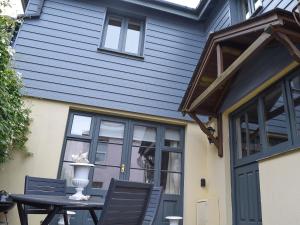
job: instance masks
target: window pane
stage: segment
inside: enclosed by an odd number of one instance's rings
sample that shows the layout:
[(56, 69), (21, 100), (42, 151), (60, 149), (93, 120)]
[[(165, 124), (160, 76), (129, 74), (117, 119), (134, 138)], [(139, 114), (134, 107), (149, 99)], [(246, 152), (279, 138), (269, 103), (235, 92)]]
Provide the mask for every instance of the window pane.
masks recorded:
[(236, 132), (237, 138), (237, 144), (238, 158), (242, 158), (247, 156), (247, 127), (246, 118), (246, 114), (244, 114), (242, 115), (236, 119), (236, 128), (237, 134)]
[(161, 166), (161, 170), (176, 172), (181, 172), (181, 155), (180, 153), (168, 152), (162, 152)]
[(177, 129), (166, 129), (165, 134), (165, 146), (170, 147), (176, 148), (179, 147), (180, 141), (180, 131)]
[(107, 165), (120, 166), (121, 162), (122, 150), (122, 145), (111, 144), (103, 143), (98, 143), (95, 163), (98, 164)]
[(126, 36), (125, 51), (129, 53), (137, 54), (139, 53), (139, 49), (141, 34), (141, 26), (140, 22), (136, 22), (129, 20), (127, 32)]
[(300, 136), (300, 76), (298, 76), (296, 77), (290, 81), (290, 85), (292, 94), (293, 104), (295, 116), (295, 123), (297, 135)]
[(261, 151), (260, 136), (259, 124), (258, 117), (257, 103), (256, 103), (248, 109), (247, 114), (248, 120), (248, 124), (249, 142), (249, 154), (251, 155), (257, 153)]
[(97, 166), (94, 170), (92, 185), (93, 188), (102, 188), (100, 189), (108, 190), (110, 182), (112, 178), (119, 179), (120, 169), (121, 168), (115, 167), (101, 166)]
[(279, 85), (274, 86), (266, 95), (264, 98), (265, 124), (266, 129), (267, 139), (269, 146), (275, 146), (281, 143), (288, 141), (288, 134), (287, 121), (288, 121), (285, 110), (284, 103), (283, 94), (281, 84), (277, 84)]
[(119, 46), (120, 33), (121, 31), (122, 21), (119, 19), (110, 17), (108, 23), (106, 33), (105, 42), (104, 47), (117, 50)]
[(161, 177), (160, 184), (164, 189), (166, 194), (173, 194), (178, 195), (180, 194), (181, 174), (177, 173), (175, 173), (161, 172)]
[(262, 0), (254, 0), (254, 7), (256, 11), (261, 5), (262, 7)]
[(123, 125), (125, 124), (112, 122), (102, 121), (100, 127), (100, 134), (99, 132), (100, 141), (111, 143), (121, 144), (123, 143), (124, 133), (124, 128), (126, 127)]
[(131, 160), (131, 168), (151, 169), (154, 169), (155, 157), (155, 148), (141, 147), (132, 147)]
[(134, 169), (130, 169), (130, 181), (146, 183), (153, 183), (154, 181), (154, 171), (150, 170), (142, 170)]
[(155, 147), (156, 137), (156, 129), (154, 128), (142, 126), (134, 126), (133, 145), (136, 146)]
[(66, 184), (68, 187), (72, 187), (73, 186), (72, 181), (72, 180), (74, 176), (74, 168), (68, 164), (71, 164), (68, 162), (64, 162), (62, 167), (61, 174), (60, 178), (66, 180)]
[(243, 14), (245, 19), (249, 19), (251, 15), (250, 7), (248, 3), (248, 0), (242, 0), (242, 8)]
[(76, 135), (85, 136), (89, 136), (90, 134), (90, 130), (91, 122), (92, 118), (90, 117), (84, 116), (74, 115), (72, 124), (71, 133), (71, 134)]
[(67, 140), (65, 153), (64, 157), (64, 161), (72, 161), (72, 155), (77, 155), (81, 153), (84, 153), (89, 152), (90, 144), (88, 142), (84, 142), (78, 141)]

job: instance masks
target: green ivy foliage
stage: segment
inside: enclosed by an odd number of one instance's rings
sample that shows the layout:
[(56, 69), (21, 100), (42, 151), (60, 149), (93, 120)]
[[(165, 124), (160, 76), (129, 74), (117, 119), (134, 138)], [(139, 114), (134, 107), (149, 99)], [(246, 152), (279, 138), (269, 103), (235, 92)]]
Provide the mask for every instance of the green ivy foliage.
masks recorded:
[[(22, 151), (26, 156), (30, 155), (25, 146), (27, 140), (27, 136), (29, 132), (30, 116), (29, 118), (30, 110), (25, 107), (21, 92), (20, 91), (22, 87), (22, 82), (21, 75), (14, 70), (11, 64), (14, 51), (10, 46), (10, 41), (17, 21), (5, 16), (0, 16), (0, 164), (5, 162), (10, 159), (15, 151)], [(1, 0), (0, 0), (0, 6), (6, 4)]]

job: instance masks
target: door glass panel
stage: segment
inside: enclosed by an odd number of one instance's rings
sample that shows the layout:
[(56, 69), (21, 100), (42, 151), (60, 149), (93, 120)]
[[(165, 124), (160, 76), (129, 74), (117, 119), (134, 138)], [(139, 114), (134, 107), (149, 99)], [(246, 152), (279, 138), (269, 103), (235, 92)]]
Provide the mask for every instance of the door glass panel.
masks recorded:
[(107, 27), (105, 40), (104, 47), (117, 50), (119, 47), (119, 43), (120, 35), (122, 24), (122, 20), (117, 18), (110, 17), (108, 23)]
[(85, 116), (74, 115), (72, 124), (71, 133), (72, 135), (89, 136), (90, 134), (91, 121), (92, 119), (91, 117)]
[(72, 181), (72, 180), (74, 176), (74, 169), (71, 165), (70, 167), (70, 162), (63, 162), (63, 166), (62, 167), (60, 179), (66, 180), (66, 184), (68, 187), (72, 187), (73, 186)]
[(264, 114), (266, 132), (268, 144), (272, 147), (284, 142), (288, 141), (288, 130), (287, 126), (288, 122), (287, 116), (285, 110), (284, 103), (284, 99), (281, 84), (277, 84), (267, 93), (263, 100), (264, 100), (264, 108), (265, 116)]
[(155, 155), (155, 148), (137, 147), (132, 147), (131, 160), (131, 168), (148, 169), (154, 169)]
[(177, 129), (168, 129), (170, 128), (166, 129), (165, 134), (165, 146), (167, 147), (178, 148), (180, 144), (180, 131)]
[(129, 53), (138, 54), (139, 52), (140, 41), (141, 35), (141, 26), (140, 22), (136, 21), (129, 20), (128, 25), (127, 33), (126, 36), (125, 51)]
[(179, 153), (170, 152), (164, 151), (163, 153), (162, 151), (161, 166), (161, 170), (169, 171), (174, 172), (181, 172), (181, 154)]
[(297, 136), (300, 136), (300, 76), (298, 76), (294, 78), (290, 81), (290, 86), (292, 94), (293, 105), (295, 117), (295, 122), (296, 132)]
[(251, 106), (247, 112), (248, 125), (249, 141), (249, 154), (252, 155), (257, 153), (261, 151), (260, 136), (259, 124), (258, 117), (257, 103)]
[(246, 118), (246, 114), (242, 114), (241, 116), (236, 119), (236, 128), (237, 134), (236, 132), (237, 138), (237, 142), (238, 158), (242, 158), (247, 156), (247, 127)]
[(67, 140), (65, 152), (64, 159), (64, 161), (72, 161), (72, 155), (77, 155), (81, 153), (84, 153), (89, 152), (90, 145), (91, 144), (87, 142), (75, 141), (71, 140)]
[(134, 169), (130, 169), (130, 181), (146, 183), (153, 183), (154, 181), (154, 171), (152, 170), (148, 170)]
[(93, 178), (92, 183), (92, 187), (101, 189), (108, 190), (110, 182), (112, 178), (119, 179), (120, 170), (121, 169), (117, 167), (101, 166), (96, 166), (94, 170)]
[(101, 142), (113, 143), (118, 144), (123, 144), (124, 133), (125, 125), (122, 123), (110, 122), (106, 121), (102, 121), (100, 127), (99, 137)]
[(110, 165), (116, 166), (120, 166), (121, 162), (122, 150), (123, 146), (114, 144), (103, 143), (99, 142), (101, 143), (98, 143), (96, 155), (95, 164)]
[(131, 167), (130, 174), (130, 181), (137, 181), (141, 182), (152, 183), (154, 179), (154, 174), (153, 170), (155, 166), (155, 162), (156, 140), (156, 128), (149, 127), (143, 126), (134, 126), (131, 157), (130, 169)]
[(160, 184), (164, 189), (165, 194), (170, 194), (179, 195), (180, 193), (181, 175), (180, 173), (179, 173), (161, 172), (161, 175)]

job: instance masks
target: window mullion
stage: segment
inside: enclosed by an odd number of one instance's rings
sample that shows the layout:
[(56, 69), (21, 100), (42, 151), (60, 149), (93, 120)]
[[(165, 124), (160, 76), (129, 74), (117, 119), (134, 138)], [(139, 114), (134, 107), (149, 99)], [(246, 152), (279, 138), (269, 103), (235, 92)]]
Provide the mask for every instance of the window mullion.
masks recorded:
[(245, 115), (246, 129), (246, 140), (247, 156), (251, 155), (250, 154), (250, 138), (249, 134), (250, 136), (249, 127), (248, 114), (246, 111)]
[(126, 37), (128, 25), (128, 19), (124, 17), (122, 20), (121, 35), (120, 34), (119, 47), (119, 51), (123, 52), (125, 51), (125, 47)]
[[(289, 142), (294, 143), (294, 138), (293, 136), (294, 132), (292, 132), (293, 126), (291, 122), (292, 117), (291, 116), (290, 111), (290, 107), (288, 103), (287, 91), (286, 89), (285, 82), (282, 82), (282, 86), (281, 84), (283, 95), (284, 105), (284, 109), (286, 114), (287, 124), (288, 122), (287, 126), (288, 132), (288, 138)], [(294, 122), (293, 124), (295, 124)]]

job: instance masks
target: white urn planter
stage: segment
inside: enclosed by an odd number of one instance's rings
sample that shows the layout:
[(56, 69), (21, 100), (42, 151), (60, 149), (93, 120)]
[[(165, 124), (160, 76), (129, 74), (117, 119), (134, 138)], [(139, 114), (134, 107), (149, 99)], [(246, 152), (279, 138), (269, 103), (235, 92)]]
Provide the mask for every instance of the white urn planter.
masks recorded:
[(75, 186), (76, 192), (75, 194), (69, 197), (70, 199), (75, 200), (88, 200), (90, 196), (86, 196), (82, 193), (85, 187), (88, 185), (89, 181), (88, 177), (89, 175), (90, 168), (95, 166), (93, 164), (83, 163), (70, 163), (70, 166), (73, 166), (74, 170), (74, 177), (72, 180), (72, 184)]
[(179, 222), (184, 218), (177, 216), (167, 216), (169, 217), (165, 217), (168, 221), (169, 219), (170, 225), (179, 225)]

